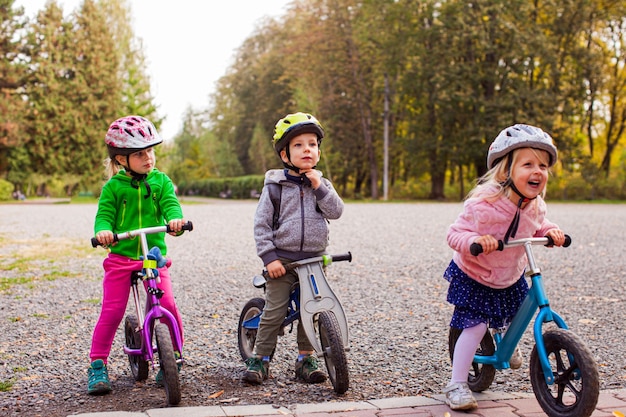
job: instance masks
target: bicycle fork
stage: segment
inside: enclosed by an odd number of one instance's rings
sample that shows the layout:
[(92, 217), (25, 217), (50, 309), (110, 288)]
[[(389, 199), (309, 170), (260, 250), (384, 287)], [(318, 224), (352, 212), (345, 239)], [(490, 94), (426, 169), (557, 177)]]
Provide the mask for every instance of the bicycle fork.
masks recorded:
[[(169, 322), (174, 335), (173, 339), (174, 349), (182, 354), (182, 340), (179, 326), (173, 314), (169, 311), (161, 307), (157, 294), (159, 288), (147, 286), (146, 312), (142, 311), (138, 286), (138, 281), (142, 279), (142, 274), (138, 272), (133, 274), (131, 287), (135, 306), (135, 312), (138, 318), (138, 328), (136, 330), (142, 334), (142, 346), (138, 349), (134, 349), (124, 346), (124, 353), (128, 355), (143, 355), (144, 359), (153, 362), (155, 348), (152, 345), (152, 332), (154, 327), (153, 323), (162, 318), (165, 318), (165, 323)], [(148, 277), (148, 279), (156, 279), (153, 277)]]
[(510, 358), (535, 314), (538, 310), (533, 327), (533, 335), (540, 364), (547, 384), (552, 385), (555, 381), (555, 377), (548, 359), (548, 355), (543, 338), (543, 323), (554, 322), (557, 327), (567, 331), (568, 327), (560, 315), (551, 309), (543, 287), (541, 274), (537, 271), (530, 276), (532, 285), (527, 296), (523, 302), (503, 337), (494, 337), (497, 347), (496, 354), (491, 357), (475, 356), (476, 362), (494, 365), (498, 370), (509, 366), (504, 358)]
[(330, 287), (326, 279), (321, 262), (315, 262), (309, 264), (301, 265), (296, 268), (298, 274), (300, 287), (300, 319), (306, 334), (315, 350), (318, 354), (323, 354), (323, 349), (315, 333), (314, 319), (317, 313), (325, 311), (331, 311), (335, 316), (339, 325), (344, 346), (348, 351), (348, 329), (347, 320), (343, 309), (338, 299)]

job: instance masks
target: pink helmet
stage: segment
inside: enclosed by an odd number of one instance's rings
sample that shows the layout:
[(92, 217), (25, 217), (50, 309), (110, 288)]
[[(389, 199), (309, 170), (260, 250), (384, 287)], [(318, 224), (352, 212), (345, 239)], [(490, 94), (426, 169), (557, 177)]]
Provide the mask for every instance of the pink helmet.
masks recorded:
[(105, 137), (105, 141), (111, 158), (113, 158), (117, 155), (127, 155), (159, 144), (163, 141), (152, 122), (145, 118), (140, 116), (125, 116), (115, 121), (110, 125)]

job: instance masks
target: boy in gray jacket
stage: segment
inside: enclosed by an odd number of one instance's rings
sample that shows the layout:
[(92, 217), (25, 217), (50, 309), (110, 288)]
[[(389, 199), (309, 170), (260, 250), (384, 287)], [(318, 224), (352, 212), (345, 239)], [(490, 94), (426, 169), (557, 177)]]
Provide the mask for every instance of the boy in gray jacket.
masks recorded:
[[(323, 177), (321, 172), (315, 169), (321, 155), (319, 147), (324, 136), (323, 128), (317, 119), (309, 114), (299, 112), (285, 116), (276, 123), (273, 145), (285, 168), (267, 171), (265, 178), (265, 185), (261, 194), (254, 219), (254, 234), (258, 255), (262, 260), (270, 278), (266, 285), (266, 301), (256, 338), (255, 356), (246, 361), (247, 369), (243, 378), (247, 383), (260, 384), (268, 377), (270, 357), (274, 351), (281, 325), (286, 313), (292, 285), (299, 280), (296, 271), (286, 271), (282, 264), (324, 254), (328, 245), (329, 238), (328, 219), (339, 219), (343, 211), (344, 204), (329, 180)], [(314, 351), (299, 321), (297, 332), (297, 341), (299, 353), (295, 368), (295, 377), (309, 383), (318, 383), (326, 380), (326, 375), (319, 369), (317, 358), (313, 355)], [(270, 187), (277, 187), (281, 197), (276, 211), (270, 193)]]

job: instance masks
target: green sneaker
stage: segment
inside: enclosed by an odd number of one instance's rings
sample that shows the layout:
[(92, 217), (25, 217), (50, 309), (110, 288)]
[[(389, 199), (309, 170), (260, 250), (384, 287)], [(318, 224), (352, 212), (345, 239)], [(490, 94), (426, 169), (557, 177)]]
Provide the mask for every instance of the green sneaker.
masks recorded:
[(94, 395), (105, 394), (111, 392), (111, 385), (109, 380), (108, 373), (106, 365), (102, 360), (99, 359), (92, 362), (88, 370), (88, 394)]
[[(161, 367), (155, 376), (155, 381), (158, 386), (163, 386), (163, 372)], [(180, 353), (177, 351), (175, 351), (174, 354), (177, 361), (177, 369), (179, 373), (182, 367), (182, 361), (179, 361), (181, 357)]]
[(268, 378), (269, 372), (269, 362), (257, 357), (252, 357), (246, 360), (247, 369), (243, 377), (243, 380), (249, 383), (258, 385)]
[(326, 375), (320, 370), (318, 365), (318, 361), (316, 357), (311, 355), (309, 355), (298, 361), (296, 361), (295, 370), (295, 374), (297, 379), (301, 379), (308, 383), (320, 383), (326, 381)]

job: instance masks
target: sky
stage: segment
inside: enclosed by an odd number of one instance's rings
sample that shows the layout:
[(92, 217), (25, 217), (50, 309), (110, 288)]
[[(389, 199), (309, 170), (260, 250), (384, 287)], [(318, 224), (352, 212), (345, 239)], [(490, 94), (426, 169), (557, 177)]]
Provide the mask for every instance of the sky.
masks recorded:
[[(209, 95), (215, 91), (216, 83), (233, 61), (235, 51), (251, 34), (264, 17), (278, 17), (285, 13), (289, 0), (127, 0), (132, 16), (132, 25), (136, 38), (142, 38), (147, 67), (146, 73), (150, 78), (153, 93), (160, 117), (166, 117), (159, 130), (165, 140), (172, 139), (182, 128), (183, 115), (188, 108), (205, 109), (209, 106)], [(33, 16), (45, 6), (46, 0), (15, 0), (15, 7), (23, 6), (28, 16)], [(82, 0), (56, 0), (66, 15), (78, 9)]]

